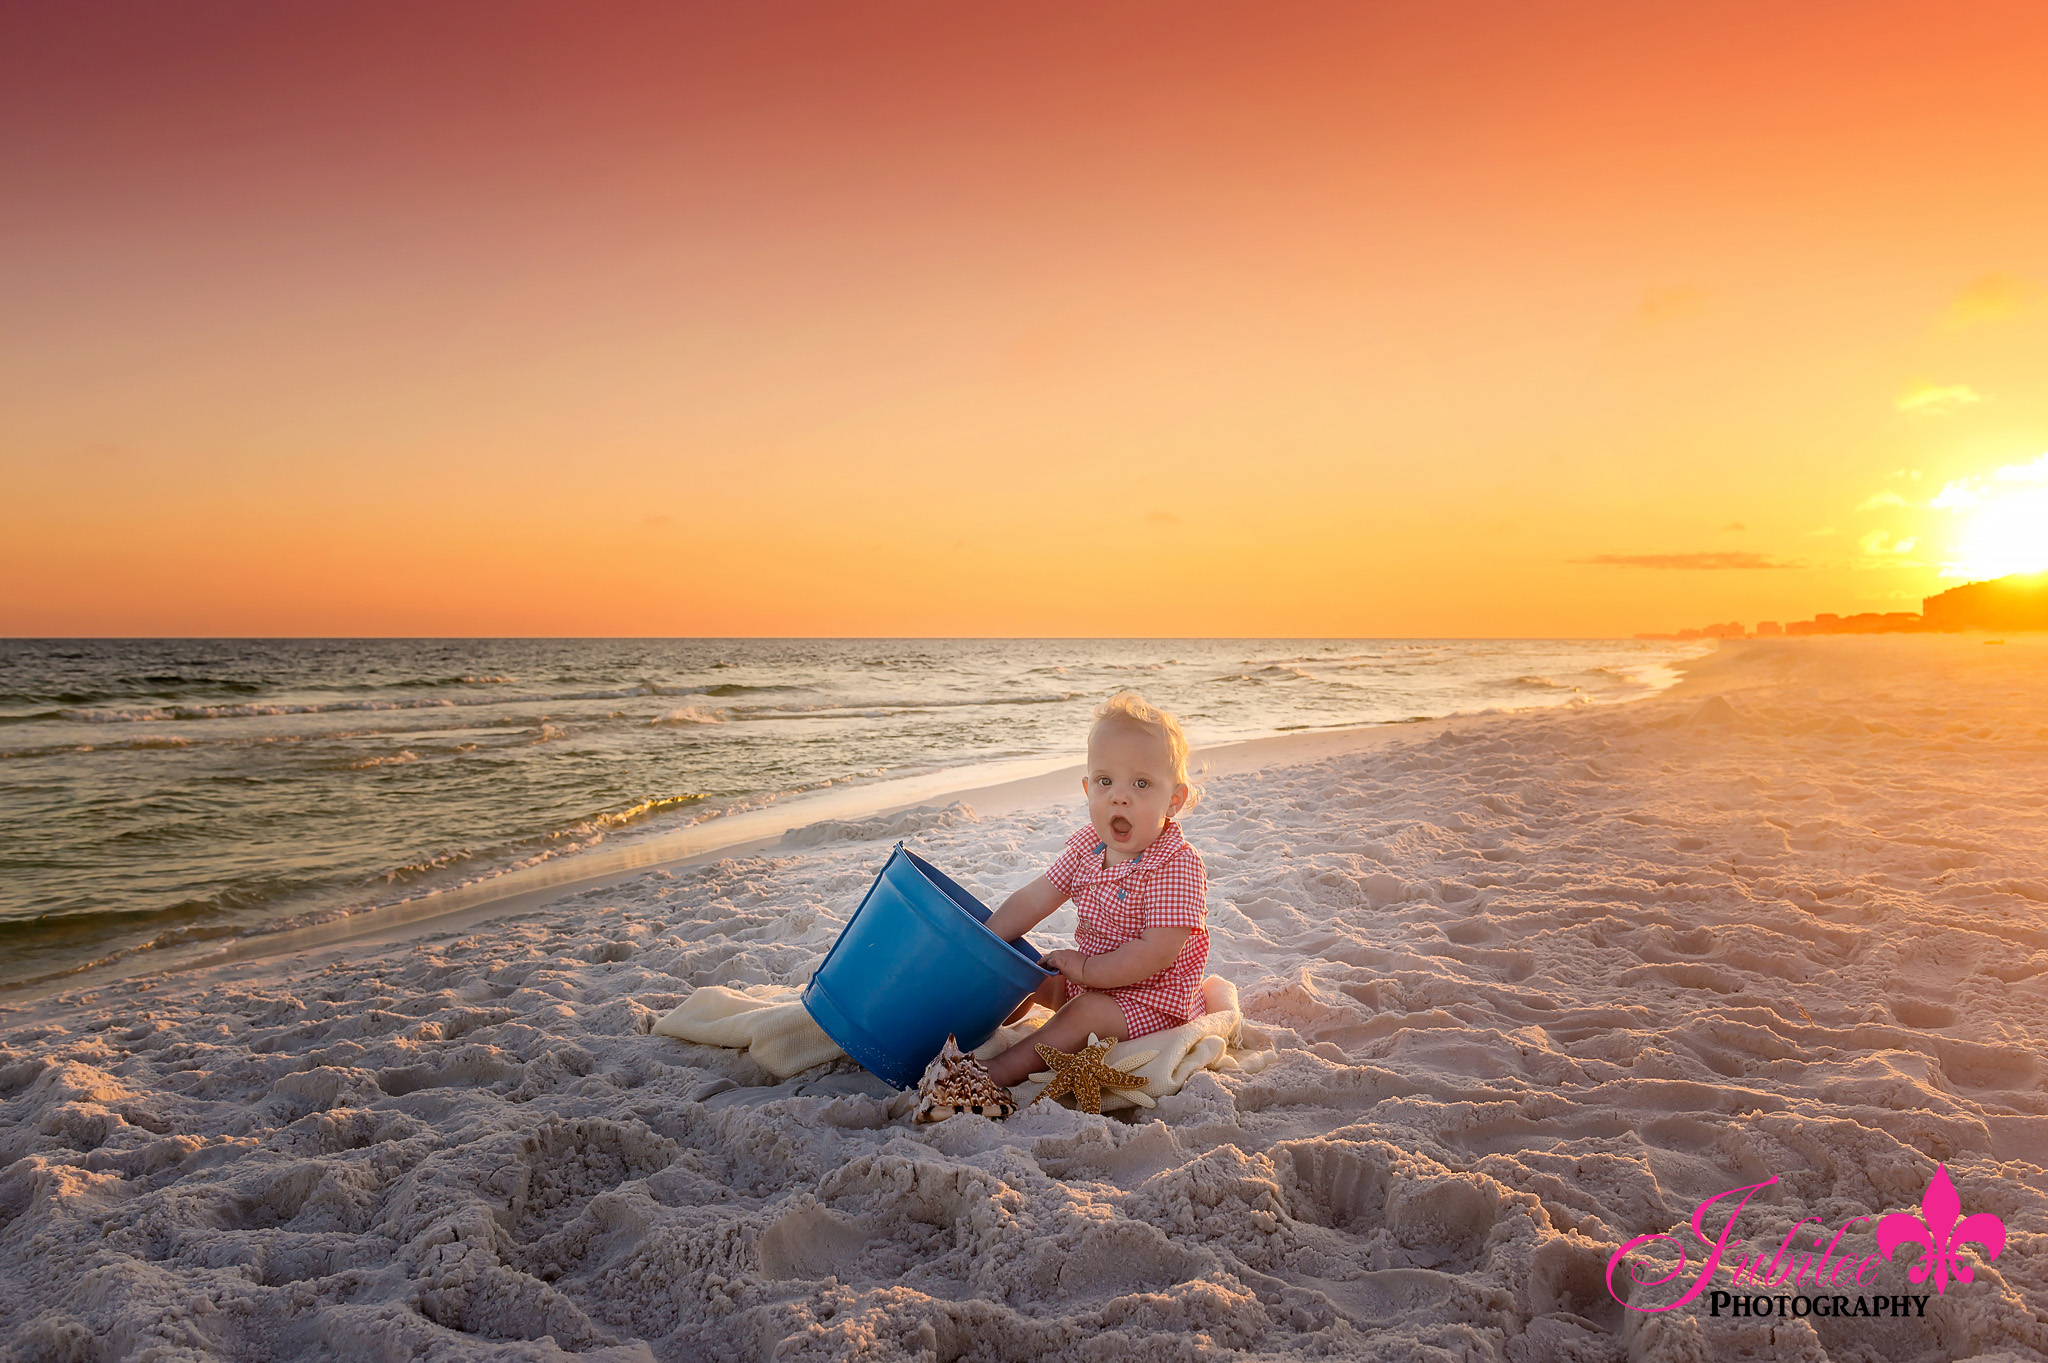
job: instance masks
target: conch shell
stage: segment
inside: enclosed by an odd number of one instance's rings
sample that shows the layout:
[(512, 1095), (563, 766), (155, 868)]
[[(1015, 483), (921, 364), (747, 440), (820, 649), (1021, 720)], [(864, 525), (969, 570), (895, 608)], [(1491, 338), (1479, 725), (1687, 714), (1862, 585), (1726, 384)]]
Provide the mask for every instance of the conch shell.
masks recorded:
[(919, 1084), (920, 1100), (912, 1118), (918, 1123), (934, 1123), (950, 1117), (969, 1113), (1002, 1120), (1015, 1112), (1018, 1106), (1008, 1091), (994, 1083), (983, 1063), (959, 1050), (955, 1036), (949, 1035), (943, 1048), (927, 1068)]

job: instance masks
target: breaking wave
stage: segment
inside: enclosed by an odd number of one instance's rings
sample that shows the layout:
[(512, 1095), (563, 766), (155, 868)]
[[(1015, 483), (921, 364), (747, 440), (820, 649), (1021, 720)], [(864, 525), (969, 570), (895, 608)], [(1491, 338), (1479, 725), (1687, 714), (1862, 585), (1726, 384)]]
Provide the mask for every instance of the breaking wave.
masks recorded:
[(695, 706), (686, 706), (668, 712), (649, 721), (653, 726), (683, 726), (723, 724), (727, 720), (722, 712)]
[(420, 760), (410, 749), (396, 754), (366, 758), (349, 764), (350, 770), (367, 770), (390, 765), (400, 765), (414, 763)]
[(15, 719), (59, 719), (77, 723), (104, 724), (219, 720), (276, 716), (518, 705), (552, 705), (584, 701), (694, 695), (728, 696), (763, 690), (783, 689), (729, 684), (714, 686), (665, 686), (645, 682), (635, 686), (550, 694), (492, 695), (469, 697), (410, 697), (291, 703), (245, 703), (206, 705), (175, 705), (105, 709), (73, 708)]

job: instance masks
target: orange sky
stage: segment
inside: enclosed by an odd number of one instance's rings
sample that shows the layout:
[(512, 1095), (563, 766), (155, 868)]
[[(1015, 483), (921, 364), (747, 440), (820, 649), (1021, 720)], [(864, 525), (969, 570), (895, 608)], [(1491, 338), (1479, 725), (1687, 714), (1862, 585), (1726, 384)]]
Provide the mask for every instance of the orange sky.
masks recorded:
[(1947, 486), (2048, 452), (2048, 9), (2014, 4), (1099, 4), (333, 4), (9, 5), (0, 21), (0, 634), (1595, 635), (1831, 610), (1908, 609), (1941, 587), (1960, 513), (1926, 504)]

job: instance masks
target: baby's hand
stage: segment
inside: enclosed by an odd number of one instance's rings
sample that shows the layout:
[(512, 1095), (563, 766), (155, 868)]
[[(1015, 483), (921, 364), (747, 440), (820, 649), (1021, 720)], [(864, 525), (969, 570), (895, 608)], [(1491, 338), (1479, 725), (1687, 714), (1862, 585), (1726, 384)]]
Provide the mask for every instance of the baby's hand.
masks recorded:
[(1041, 957), (1042, 964), (1079, 984), (1086, 955), (1078, 950), (1063, 949), (1044, 953)]

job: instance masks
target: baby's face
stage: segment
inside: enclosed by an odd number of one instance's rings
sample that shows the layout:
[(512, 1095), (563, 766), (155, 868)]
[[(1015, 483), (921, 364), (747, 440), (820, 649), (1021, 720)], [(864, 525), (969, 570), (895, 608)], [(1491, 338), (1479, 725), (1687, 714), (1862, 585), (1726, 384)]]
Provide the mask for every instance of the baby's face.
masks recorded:
[(1115, 718), (1099, 722), (1091, 733), (1084, 784), (1092, 823), (1114, 861), (1137, 857), (1159, 836), (1167, 819), (1179, 809), (1186, 797), (1186, 786), (1175, 784), (1171, 756), (1165, 736), (1142, 724)]

